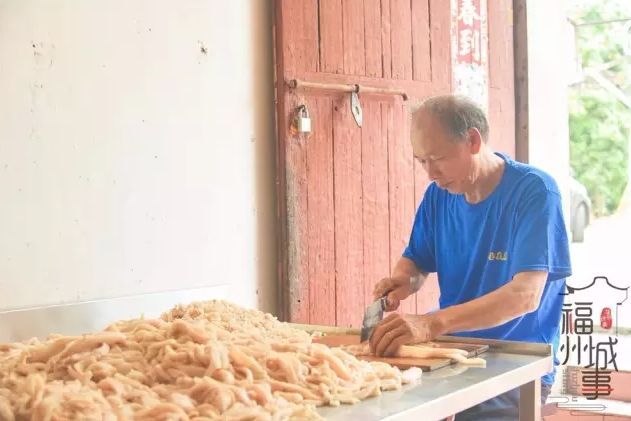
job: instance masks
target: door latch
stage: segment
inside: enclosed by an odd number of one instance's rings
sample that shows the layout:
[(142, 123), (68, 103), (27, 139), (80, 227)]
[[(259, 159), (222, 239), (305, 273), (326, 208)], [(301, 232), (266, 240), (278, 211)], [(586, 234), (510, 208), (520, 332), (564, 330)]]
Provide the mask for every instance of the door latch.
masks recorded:
[(360, 102), (358, 97), (359, 85), (356, 85), (357, 89), (356, 91), (351, 92), (350, 104), (351, 106), (351, 111), (357, 124), (361, 129), (362, 125), (362, 110)]

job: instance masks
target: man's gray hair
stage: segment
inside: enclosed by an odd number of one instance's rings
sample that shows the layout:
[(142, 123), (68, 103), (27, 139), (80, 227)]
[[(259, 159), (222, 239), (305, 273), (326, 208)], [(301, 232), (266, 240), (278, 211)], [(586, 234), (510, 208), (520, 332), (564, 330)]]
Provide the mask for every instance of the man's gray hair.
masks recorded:
[(471, 128), (475, 128), (480, 132), (483, 142), (487, 142), (489, 134), (489, 126), (485, 111), (480, 105), (471, 99), (465, 96), (456, 94), (447, 94), (429, 98), (422, 102), (412, 113), (412, 123), (414, 127), (417, 123), (417, 117), (422, 110), (428, 112), (433, 116), (437, 118), (448, 133), (457, 140), (462, 139), (468, 132)]

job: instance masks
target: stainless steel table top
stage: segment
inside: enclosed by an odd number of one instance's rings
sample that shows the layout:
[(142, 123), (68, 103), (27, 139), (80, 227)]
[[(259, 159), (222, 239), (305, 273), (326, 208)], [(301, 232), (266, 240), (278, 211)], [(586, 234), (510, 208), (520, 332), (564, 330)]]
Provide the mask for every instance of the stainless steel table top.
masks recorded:
[(229, 289), (227, 285), (217, 285), (217, 286), (121, 297), (109, 299), (13, 310), (0, 312), (0, 343), (9, 343), (22, 341), (35, 337), (42, 339), (53, 333), (67, 335), (80, 335), (87, 332), (98, 332), (115, 322), (119, 320), (139, 317), (143, 315), (147, 318), (156, 318), (176, 305), (199, 300), (222, 299), (227, 299)]
[(549, 372), (551, 364), (551, 356), (539, 356), (497, 352), (488, 352), (481, 355), (487, 362), (487, 367), (468, 367), (460, 365), (454, 365), (431, 372), (424, 372), (419, 384), (406, 386), (400, 391), (384, 392), (381, 396), (363, 401), (355, 405), (342, 405), (338, 407), (323, 407), (317, 411), (328, 421), (356, 420), (361, 421), (438, 421), (533, 380)]

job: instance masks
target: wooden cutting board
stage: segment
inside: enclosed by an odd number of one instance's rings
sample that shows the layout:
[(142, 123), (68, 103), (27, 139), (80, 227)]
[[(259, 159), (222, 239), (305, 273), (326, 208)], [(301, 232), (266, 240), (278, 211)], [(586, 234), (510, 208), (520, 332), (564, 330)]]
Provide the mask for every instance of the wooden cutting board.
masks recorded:
[[(431, 371), (451, 365), (457, 362), (447, 358), (395, 358), (368, 356), (359, 356), (358, 359), (366, 361), (371, 361), (384, 362), (402, 369), (407, 369), (413, 367), (418, 367), (425, 371)], [(330, 334), (314, 339), (314, 342), (321, 343), (331, 347), (346, 345), (360, 344), (360, 335), (340, 335)], [(487, 351), (488, 345), (467, 344), (463, 343), (432, 341), (432, 345), (439, 348), (445, 348), (460, 349), (468, 351), (467, 357), (471, 358)]]

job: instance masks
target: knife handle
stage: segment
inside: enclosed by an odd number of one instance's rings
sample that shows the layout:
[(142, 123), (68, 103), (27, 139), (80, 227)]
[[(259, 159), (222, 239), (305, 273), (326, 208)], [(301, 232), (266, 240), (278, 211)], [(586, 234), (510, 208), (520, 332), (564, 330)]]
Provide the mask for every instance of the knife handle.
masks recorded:
[[(422, 276), (420, 274), (410, 277), (410, 288), (411, 294), (418, 292), (424, 283), (427, 278), (426, 276)], [(397, 288), (391, 288), (385, 292), (382, 296), (382, 298), (385, 298), (383, 305), (383, 307), (387, 307), (388, 303), (387, 300), (387, 296)]]

